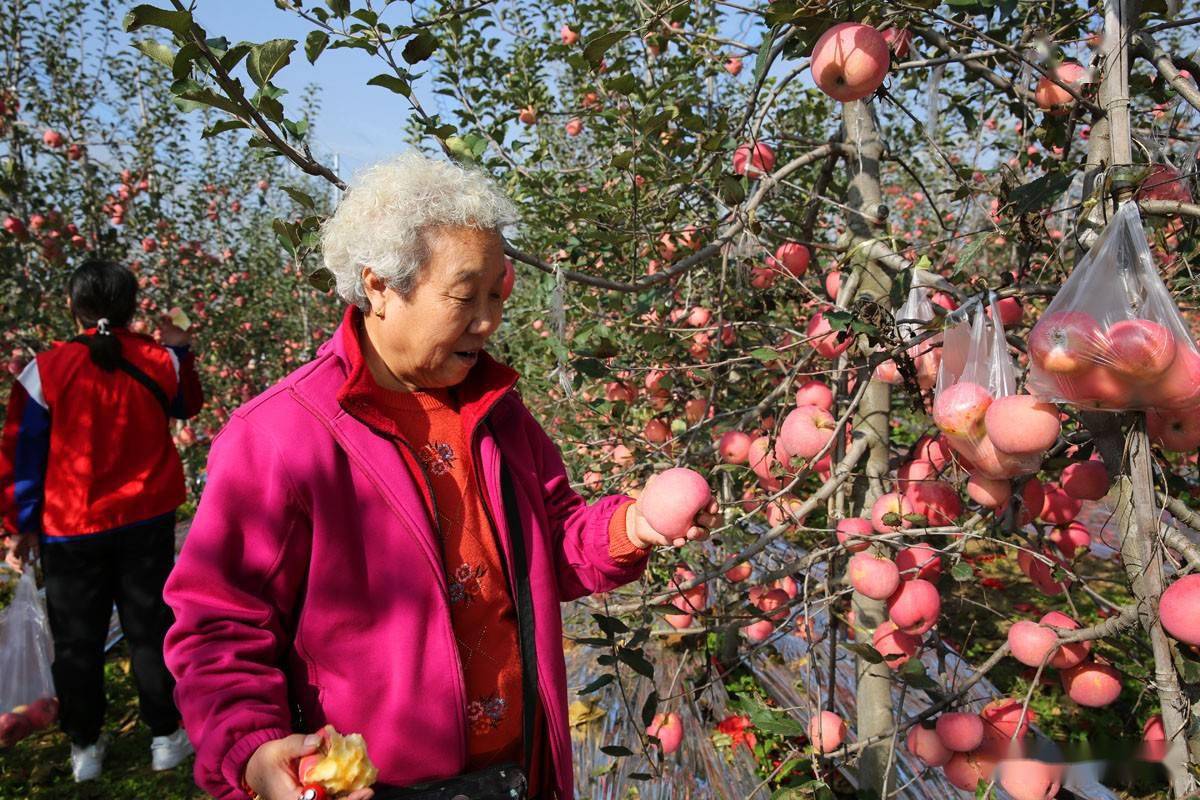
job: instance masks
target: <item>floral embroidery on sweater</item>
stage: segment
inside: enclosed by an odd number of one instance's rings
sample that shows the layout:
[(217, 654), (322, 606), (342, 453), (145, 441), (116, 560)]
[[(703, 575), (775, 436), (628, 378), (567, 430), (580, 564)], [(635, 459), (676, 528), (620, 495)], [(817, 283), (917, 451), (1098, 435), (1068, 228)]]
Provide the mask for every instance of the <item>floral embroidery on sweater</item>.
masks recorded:
[(486, 574), (487, 569), (485, 565), (472, 566), (464, 563), (459, 565), (454, 572), (453, 579), (449, 585), (449, 597), (451, 604), (469, 604), (481, 594), (482, 590), (480, 579)]
[(419, 454), (424, 466), (431, 474), (440, 476), (448, 473), (453, 467), (455, 456), (454, 450), (450, 444), (445, 442), (429, 442), (422, 447)]
[(508, 709), (508, 704), (506, 700), (494, 692), (493, 694), (471, 701), (468, 705), (467, 714), (473, 733), (481, 734), (498, 727), (505, 716)]

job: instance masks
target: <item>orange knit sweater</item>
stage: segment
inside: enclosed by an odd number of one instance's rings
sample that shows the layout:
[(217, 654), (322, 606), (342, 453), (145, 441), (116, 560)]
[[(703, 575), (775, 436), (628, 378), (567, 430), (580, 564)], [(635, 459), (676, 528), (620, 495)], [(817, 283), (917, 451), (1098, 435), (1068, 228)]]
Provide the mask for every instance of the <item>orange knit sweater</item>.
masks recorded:
[[(379, 393), (413, 449), (399, 447), (414, 474), (423, 475), (426, 508), (440, 537), (452, 616), (467, 691), (468, 745), (468, 771), (507, 761), (522, 763), (522, 681), (515, 605), (504, 574), (496, 535), (484, 504), (469, 437), (462, 424), (453, 390), (436, 389), (404, 393)], [(539, 702), (535, 715), (530, 782), (531, 797), (546, 791), (552, 780), (542, 707)], [(628, 504), (622, 504), (609, 522), (610, 554), (621, 561), (639, 559), (647, 552), (634, 547), (626, 534), (625, 515)]]

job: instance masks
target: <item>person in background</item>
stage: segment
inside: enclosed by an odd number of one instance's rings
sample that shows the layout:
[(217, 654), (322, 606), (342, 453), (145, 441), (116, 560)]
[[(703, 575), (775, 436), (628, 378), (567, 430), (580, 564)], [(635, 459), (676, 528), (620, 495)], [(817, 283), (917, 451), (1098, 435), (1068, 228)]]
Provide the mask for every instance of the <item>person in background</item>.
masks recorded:
[(0, 509), (8, 538), (7, 561), (20, 570), (40, 550), (54, 653), (52, 670), (60, 707), (60, 725), (71, 741), (71, 767), (76, 783), (99, 777), (109, 738), (101, 734), (105, 712), (104, 651), (112, 606), (116, 603), (137, 686), (141, 715), (152, 731), (151, 764), (154, 770), (172, 769), (193, 753), (173, 699), (174, 681), (162, 658), (164, 637), (173, 620), (162, 591), (174, 562), (175, 512), (187, 495), (182, 465), (170, 434), (170, 419), (194, 416), (204, 403), (189, 334), (164, 319), (160, 331), (161, 343), (127, 328), (137, 308), (137, 280), (129, 270), (116, 263), (94, 260), (81, 264), (69, 277), (69, 305), (81, 335), (39, 354), (18, 376), (11, 392), (0, 448)]

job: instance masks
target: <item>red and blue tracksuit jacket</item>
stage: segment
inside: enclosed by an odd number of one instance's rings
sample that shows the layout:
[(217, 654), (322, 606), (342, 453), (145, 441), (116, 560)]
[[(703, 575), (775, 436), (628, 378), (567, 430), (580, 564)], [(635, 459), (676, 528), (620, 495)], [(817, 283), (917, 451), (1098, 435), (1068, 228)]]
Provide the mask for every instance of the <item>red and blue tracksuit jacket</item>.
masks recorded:
[[(169, 421), (159, 401), (150, 390), (124, 371), (105, 372), (92, 362), (86, 344), (66, 342), (38, 355), (19, 375), (12, 389), (0, 446), (0, 513), (6, 533), (40, 533), (42, 541), (68, 540), (117, 530), (172, 514), (185, 499), (186, 491), (181, 461), (170, 434)], [(116, 327), (112, 332), (121, 340), (123, 357), (157, 383), (171, 400), (170, 417), (185, 419), (198, 413), (204, 401), (193, 355), (188, 347), (163, 347), (147, 336)]]

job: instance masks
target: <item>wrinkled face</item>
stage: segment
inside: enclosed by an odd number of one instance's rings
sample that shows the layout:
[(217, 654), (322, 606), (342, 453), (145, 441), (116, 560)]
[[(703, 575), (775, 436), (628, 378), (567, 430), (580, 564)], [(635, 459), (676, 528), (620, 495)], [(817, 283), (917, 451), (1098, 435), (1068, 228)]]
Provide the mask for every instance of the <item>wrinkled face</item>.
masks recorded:
[[(382, 320), (369, 310), (365, 317), (366, 332), (379, 360), (371, 365), (377, 381), (388, 388), (405, 390), (453, 387), (463, 381), (490, 337), (499, 327), (502, 317), (501, 289), (505, 271), (502, 239), (497, 231), (445, 226), (426, 233), (430, 255), (410, 296), (403, 297), (363, 271), (372, 310), (384, 309)], [(379, 366), (386, 368), (381, 376)]]

